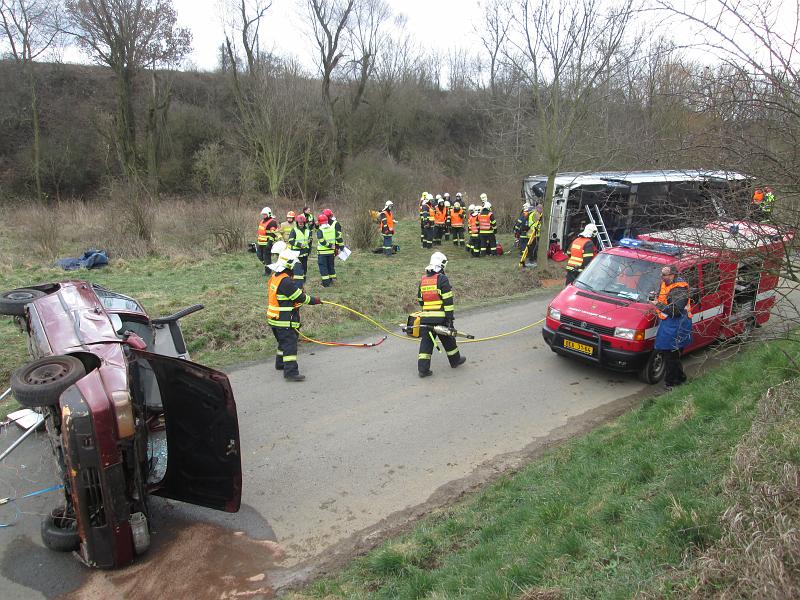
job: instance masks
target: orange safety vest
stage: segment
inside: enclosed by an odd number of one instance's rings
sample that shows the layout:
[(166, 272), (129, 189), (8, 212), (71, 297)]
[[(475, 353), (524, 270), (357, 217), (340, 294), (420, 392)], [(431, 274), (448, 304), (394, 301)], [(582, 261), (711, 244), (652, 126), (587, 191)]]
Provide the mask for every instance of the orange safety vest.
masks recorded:
[(444, 225), (446, 221), (447, 212), (446, 207), (441, 207), (441, 209), (437, 206), (434, 210), (434, 221), (435, 225)]
[(486, 214), (482, 212), (477, 217), (480, 232), (492, 232), (491, 218), (492, 214), (490, 213)]
[(269, 243), (273, 237), (269, 232), (267, 228), (271, 224), (275, 224), (274, 218), (268, 218), (270, 219), (263, 220), (259, 223), (257, 237), (257, 243), (260, 245), (265, 245)]
[(386, 224), (389, 231), (393, 231), (394, 229), (394, 222), (393, 213), (384, 211), (383, 214), (385, 215), (386, 219)]
[[(423, 303), (422, 308), (422, 313), (428, 313), (435, 312), (435, 314), (428, 314), (422, 316), (445, 316), (443, 310), (443, 300), (438, 285), (438, 274), (427, 275), (422, 278), (420, 286), (421, 295)], [(441, 311), (441, 315), (437, 314)]]
[[(667, 286), (662, 280), (660, 290), (656, 301), (663, 304), (668, 304), (668, 295), (673, 289), (681, 287), (689, 288), (688, 282), (682, 281), (677, 281)], [(689, 318), (692, 318), (692, 311), (691, 300), (689, 299), (686, 306), (686, 310)], [(667, 315), (657, 309), (657, 314), (660, 319), (666, 319)]]
[(477, 235), (479, 234), (478, 216), (471, 214), (468, 217), (468, 226), (470, 234)]
[(760, 204), (764, 199), (764, 192), (760, 189), (756, 189), (753, 194), (752, 201), (753, 204)]
[(570, 254), (566, 268), (569, 270), (579, 270), (583, 268), (585, 258), (591, 258), (594, 256), (594, 252), (586, 253), (584, 251), (586, 243), (591, 241), (591, 239), (586, 237), (578, 236), (572, 243), (570, 250)]
[(464, 212), (462, 208), (457, 210), (453, 209), (451, 212), (451, 225), (454, 227), (463, 227), (463, 216)]

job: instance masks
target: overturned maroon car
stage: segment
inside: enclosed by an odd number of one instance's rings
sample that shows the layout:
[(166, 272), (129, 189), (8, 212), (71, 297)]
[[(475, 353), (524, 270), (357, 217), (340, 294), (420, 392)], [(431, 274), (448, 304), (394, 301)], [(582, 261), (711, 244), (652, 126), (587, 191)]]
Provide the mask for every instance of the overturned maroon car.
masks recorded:
[(31, 362), (12, 373), (11, 388), (21, 405), (41, 411), (64, 485), (64, 499), (41, 524), (42, 540), (49, 549), (74, 552), (86, 565), (111, 569), (129, 564), (150, 545), (148, 496), (154, 495), (228, 512), (239, 511), (241, 492), (241, 467), (237, 412), (227, 375), (190, 361), (178, 320), (204, 307), (196, 304), (170, 316), (151, 319), (136, 300), (86, 281), (64, 281), (0, 293), (0, 314), (11, 315), (27, 335)]

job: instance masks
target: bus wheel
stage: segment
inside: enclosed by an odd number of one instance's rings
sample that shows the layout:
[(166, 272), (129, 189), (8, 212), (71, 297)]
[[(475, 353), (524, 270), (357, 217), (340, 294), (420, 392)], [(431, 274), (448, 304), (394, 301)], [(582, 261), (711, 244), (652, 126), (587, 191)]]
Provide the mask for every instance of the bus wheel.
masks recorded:
[(665, 371), (665, 363), (662, 354), (657, 351), (652, 351), (646, 363), (640, 370), (638, 374), (640, 380), (648, 384), (655, 384), (663, 379)]

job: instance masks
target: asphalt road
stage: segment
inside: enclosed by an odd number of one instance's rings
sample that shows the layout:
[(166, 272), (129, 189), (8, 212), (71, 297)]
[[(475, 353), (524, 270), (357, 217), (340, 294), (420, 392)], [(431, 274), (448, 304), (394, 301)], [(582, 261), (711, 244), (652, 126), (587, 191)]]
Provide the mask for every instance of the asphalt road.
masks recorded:
[[(273, 357), (229, 372), (238, 404), (244, 475), (243, 511), (232, 516), (171, 502), (155, 502), (152, 549), (132, 568), (114, 572), (94, 572), (80, 566), (72, 557), (44, 550), (39, 539), (39, 516), (58, 500), (51, 493), (15, 503), (25, 512), (17, 515), (12, 507), (0, 507), (0, 522), (19, 522), (0, 530), (0, 598), (52, 597), (70, 592), (75, 597), (143, 597), (158, 592), (205, 597), (230, 589), (268, 597), (268, 586), (288, 584), (307, 574), (343, 560), (435, 506), (442, 505), (509, 468), (528, 460), (548, 444), (583, 431), (631, 406), (648, 389), (632, 375), (621, 375), (557, 356), (545, 346), (538, 328), (486, 343), (461, 344), (468, 363), (451, 370), (443, 354), (433, 354), (433, 377), (419, 380), (416, 373), (417, 342), (391, 338), (375, 349), (331, 348), (302, 345), (299, 360), (305, 383), (286, 383), (273, 367)], [(40, 434), (0, 465), (0, 495), (22, 493), (47, 486), (55, 480), (47, 443)], [(481, 337), (509, 331), (542, 318), (549, 296), (457, 315), (457, 328)], [(179, 576), (186, 562), (197, 568), (202, 559), (204, 577)], [(162, 587), (148, 588), (134, 574), (143, 570)], [(275, 566), (276, 548), (257, 540), (275, 540), (285, 552), (285, 558)], [(0, 448), (5, 448), (17, 432), (0, 434)], [(332, 306), (303, 309), (334, 311)], [(702, 360), (703, 353), (687, 362)]]

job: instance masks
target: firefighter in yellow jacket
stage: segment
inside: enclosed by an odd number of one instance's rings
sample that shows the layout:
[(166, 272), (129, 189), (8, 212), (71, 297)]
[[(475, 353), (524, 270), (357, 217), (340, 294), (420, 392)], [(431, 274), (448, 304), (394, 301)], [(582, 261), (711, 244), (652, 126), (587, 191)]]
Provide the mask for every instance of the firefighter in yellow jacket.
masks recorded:
[(321, 304), (320, 298), (306, 295), (293, 279), (293, 268), (299, 257), (300, 252), (286, 248), (279, 255), (276, 261), (267, 266), (273, 272), (268, 282), (268, 298), (267, 319), (278, 345), (275, 364), (275, 369), (283, 371), (285, 381), (301, 382), (306, 378), (299, 373), (297, 358), (298, 331), (300, 324), (299, 307), (304, 304), (317, 305)]
[(434, 252), (426, 269), (426, 273), (422, 278), (418, 291), (418, 301), (421, 307), (420, 320), (420, 343), (418, 357), (418, 372), (420, 377), (426, 377), (432, 374), (430, 367), (432, 353), (438, 337), (446, 353), (451, 368), (455, 368), (464, 363), (466, 358), (460, 354), (455, 338), (448, 335), (441, 335), (434, 331), (432, 326), (441, 324), (452, 329), (454, 322), (454, 304), (453, 293), (449, 280), (444, 273), (448, 258), (441, 252)]

